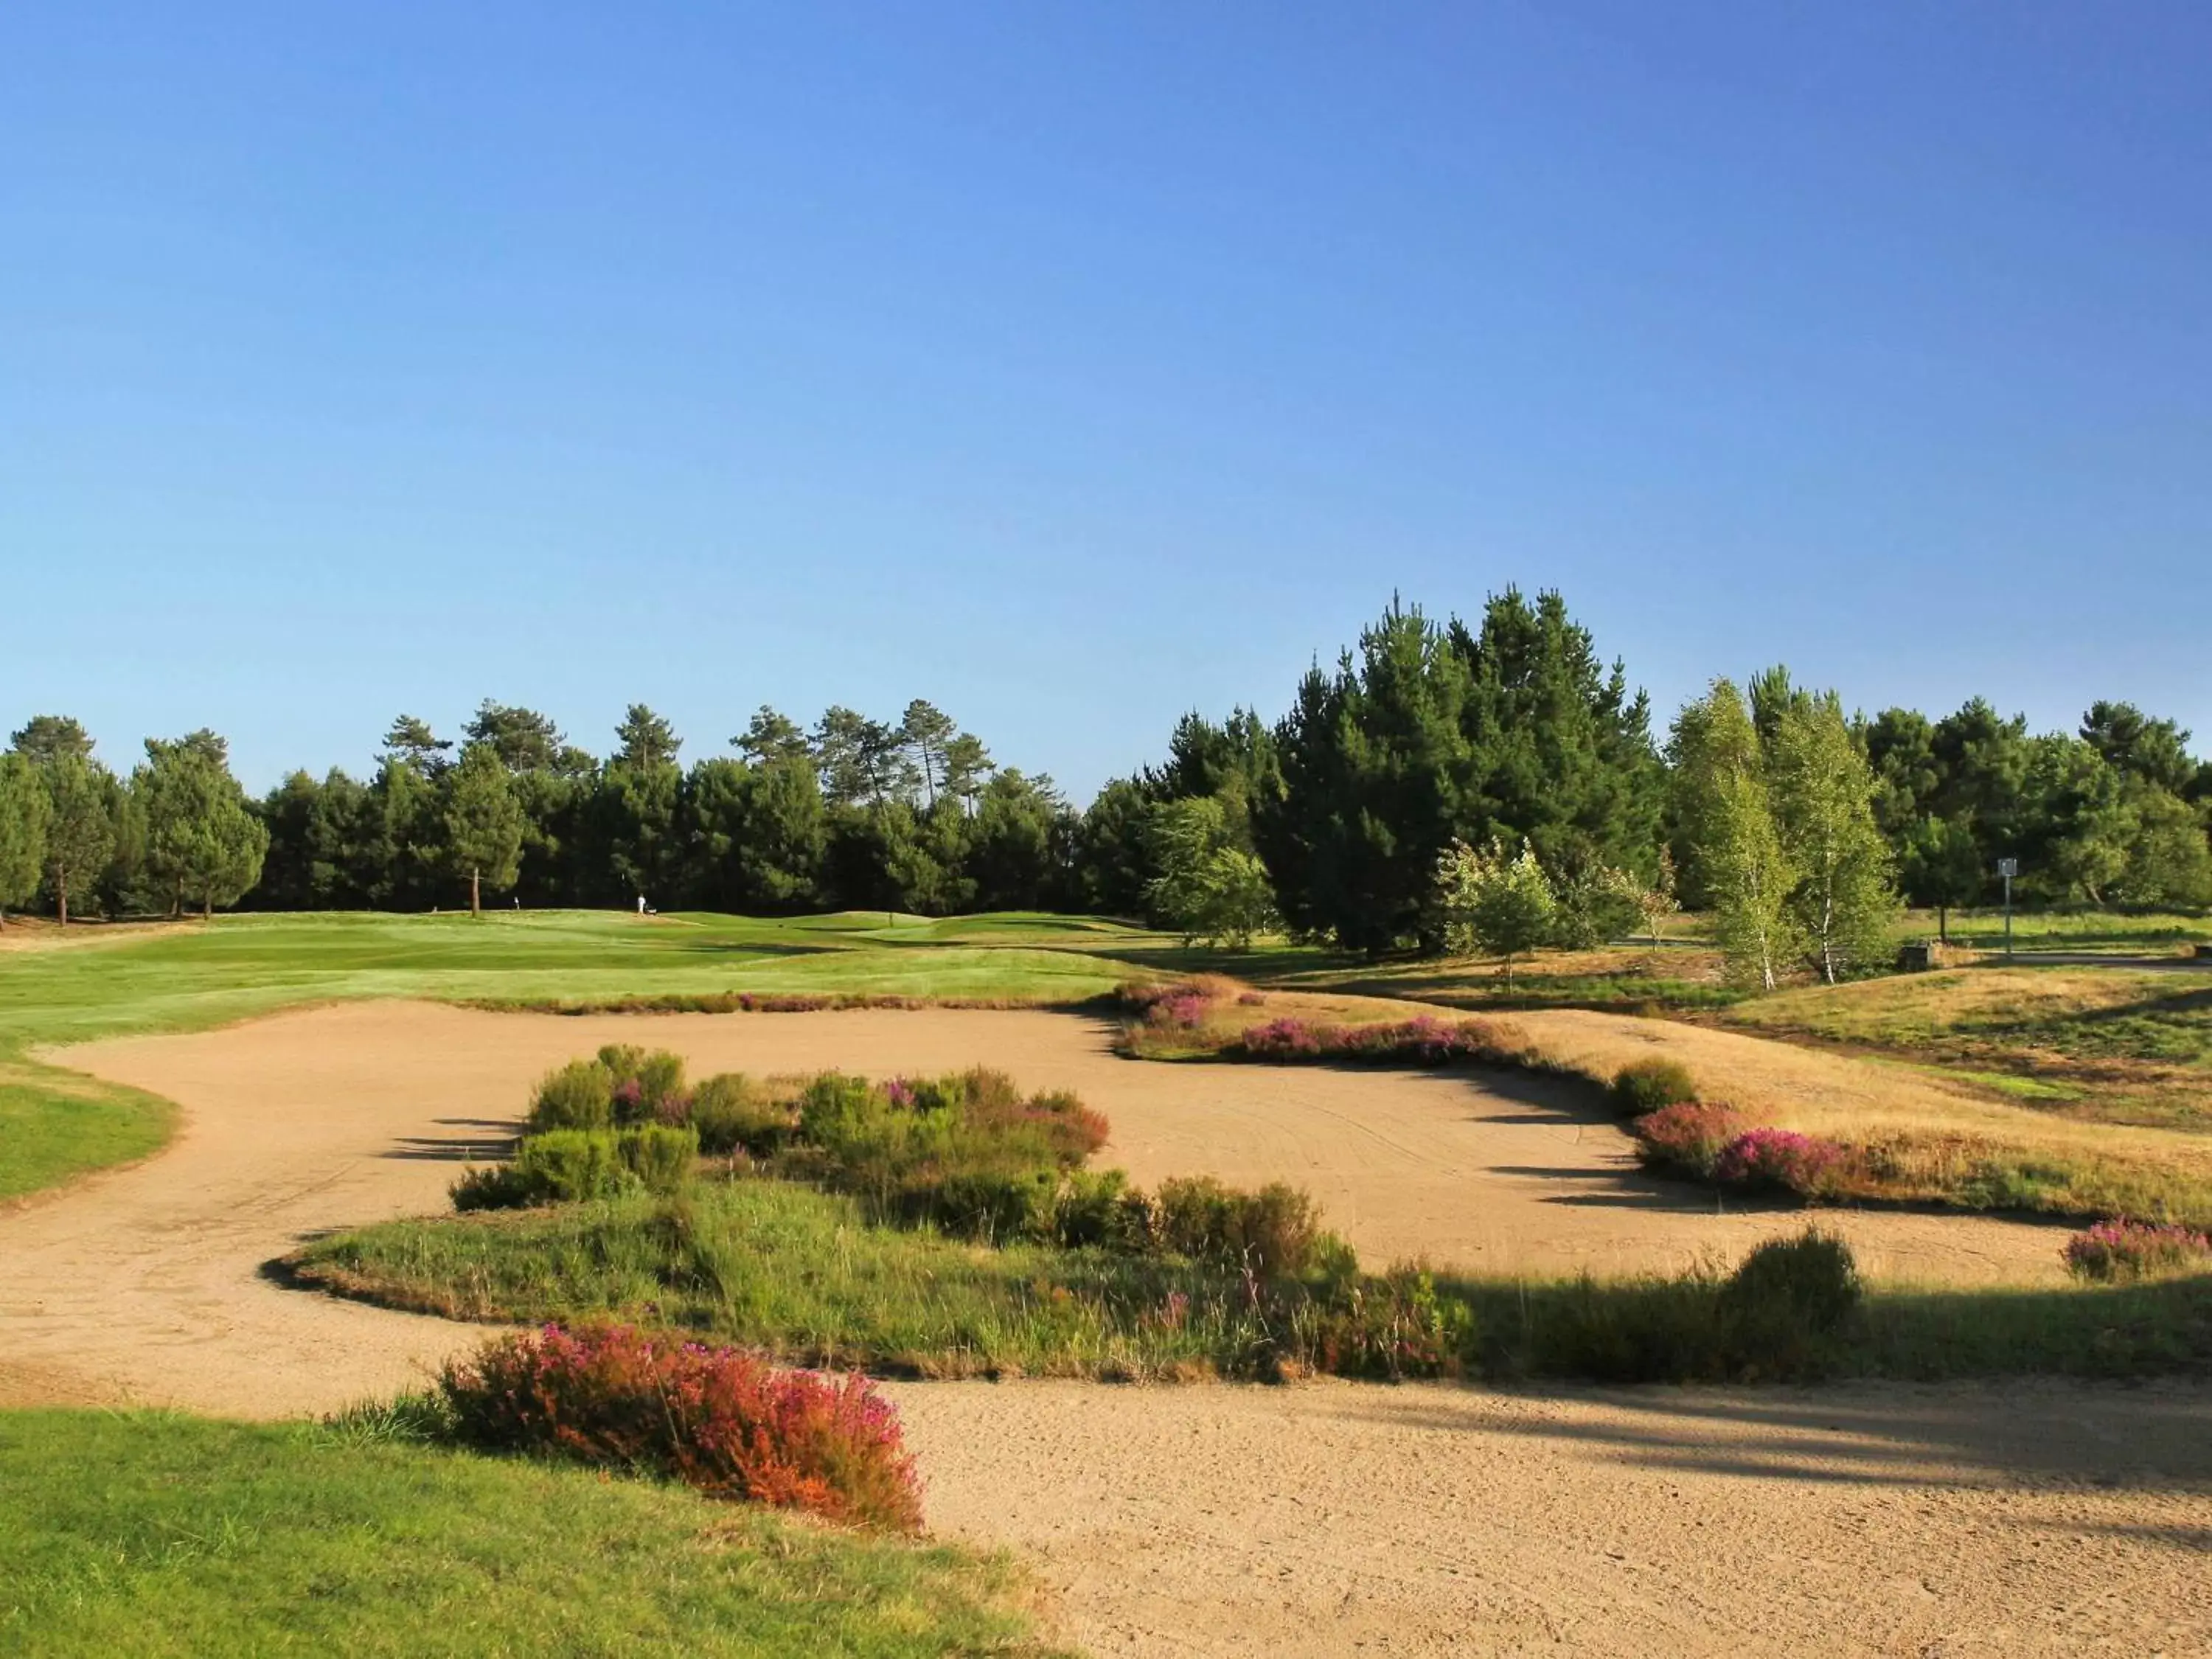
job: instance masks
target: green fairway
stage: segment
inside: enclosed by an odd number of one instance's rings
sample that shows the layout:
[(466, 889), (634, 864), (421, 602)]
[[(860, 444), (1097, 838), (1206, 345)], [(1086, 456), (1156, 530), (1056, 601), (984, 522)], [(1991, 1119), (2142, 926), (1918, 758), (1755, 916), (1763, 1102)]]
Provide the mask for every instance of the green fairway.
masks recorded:
[(352, 998), (401, 997), (541, 1004), (741, 990), (800, 995), (876, 994), (1045, 1003), (1078, 1002), (1105, 992), (1174, 942), (1109, 921), (1026, 913), (933, 921), (869, 912), (775, 921), (703, 915), (639, 917), (627, 913), (562, 911), (406, 916), (363, 914), (226, 916), (210, 923), (127, 930), (85, 929), (70, 939), (0, 952), (0, 1199), (19, 1195), (157, 1148), (167, 1133), (170, 1109), (149, 1097), (102, 1086), (27, 1058), (26, 1048), (112, 1035), (210, 1027), (301, 1004)]
[(0, 1413), (0, 1650), (27, 1659), (216, 1655), (842, 1655), (859, 1659), (1036, 1654), (1012, 1569), (965, 1552), (878, 1539), (707, 1500), (683, 1488), (433, 1448), (364, 1431), (303, 1425), (253, 1426), (164, 1413)]

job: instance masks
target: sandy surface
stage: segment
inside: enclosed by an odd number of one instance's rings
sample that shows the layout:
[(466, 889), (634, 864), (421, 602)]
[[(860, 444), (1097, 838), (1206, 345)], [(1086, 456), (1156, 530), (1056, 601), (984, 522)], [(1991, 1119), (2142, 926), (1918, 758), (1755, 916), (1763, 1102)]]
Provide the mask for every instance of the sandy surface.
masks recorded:
[[(930, 1519), (940, 1532), (1023, 1547), (1039, 1561), (1069, 1638), (1100, 1654), (1250, 1653), (2212, 1653), (2212, 1389), (2060, 1388), (1578, 1393), (1540, 1398), (1468, 1389), (1323, 1384), (1287, 1389), (908, 1384), (896, 1389), (930, 1479)], [(1132, 1064), (1109, 1056), (1103, 1029), (1059, 1015), (961, 1012), (574, 1020), (382, 1002), (299, 1012), (214, 1034), (112, 1041), (48, 1056), (178, 1100), (185, 1124), (167, 1153), (0, 1216), (0, 1403), (138, 1400), (252, 1415), (318, 1410), (406, 1384), (481, 1332), (282, 1290), (259, 1271), (313, 1230), (440, 1207), (459, 1158), (505, 1134), (533, 1076), (608, 1039), (678, 1047), (702, 1069), (927, 1071), (988, 1059), (1030, 1085), (1073, 1086), (1114, 1120), (1112, 1158), (1146, 1182), (1177, 1170), (1304, 1182), (1364, 1250), (1486, 1265), (1646, 1265), (1796, 1223), (1795, 1213), (1713, 1216), (1710, 1199), (1644, 1182), (1616, 1130), (1524, 1080)], [(1868, 1214), (1846, 1218), (1876, 1262), (1930, 1276), (2022, 1276), (2047, 1271), (2051, 1231), (1978, 1218)]]

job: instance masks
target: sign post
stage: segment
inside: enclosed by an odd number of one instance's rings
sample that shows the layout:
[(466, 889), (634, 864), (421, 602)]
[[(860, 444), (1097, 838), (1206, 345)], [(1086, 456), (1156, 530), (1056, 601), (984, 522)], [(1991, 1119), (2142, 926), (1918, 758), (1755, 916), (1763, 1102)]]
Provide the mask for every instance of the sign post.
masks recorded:
[(2019, 860), (2015, 858), (2008, 857), (1998, 860), (1998, 871), (2004, 882), (2005, 927), (2005, 953), (2008, 961), (2013, 956), (2012, 896), (2012, 884), (2019, 871)]

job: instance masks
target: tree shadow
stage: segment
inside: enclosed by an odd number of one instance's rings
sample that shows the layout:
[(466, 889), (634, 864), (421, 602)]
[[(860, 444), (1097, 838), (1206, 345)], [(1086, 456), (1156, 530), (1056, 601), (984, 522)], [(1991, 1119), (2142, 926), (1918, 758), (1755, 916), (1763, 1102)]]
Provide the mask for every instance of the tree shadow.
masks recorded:
[[(1350, 1392), (1327, 1409), (1354, 1420), (1566, 1443), (1634, 1467), (1844, 1486), (1950, 1486), (1966, 1479), (2059, 1480), (2136, 1489), (2212, 1492), (2212, 1387), (2199, 1382), (2149, 1387), (2041, 1381), (2004, 1387), (1996, 1401), (1989, 1384), (1792, 1386), (1768, 1391), (1667, 1385), (1546, 1389), (1543, 1395), (1596, 1408), (1565, 1416), (1508, 1414), (1483, 1411), (1476, 1401), (1409, 1408), (1401, 1400), (1386, 1403)], [(2180, 1528), (2193, 1536), (2212, 1528)]]
[(500, 1161), (512, 1155), (519, 1134), (512, 1131), (502, 1135), (460, 1138), (400, 1137), (392, 1147), (378, 1155), (386, 1160), (477, 1163)]

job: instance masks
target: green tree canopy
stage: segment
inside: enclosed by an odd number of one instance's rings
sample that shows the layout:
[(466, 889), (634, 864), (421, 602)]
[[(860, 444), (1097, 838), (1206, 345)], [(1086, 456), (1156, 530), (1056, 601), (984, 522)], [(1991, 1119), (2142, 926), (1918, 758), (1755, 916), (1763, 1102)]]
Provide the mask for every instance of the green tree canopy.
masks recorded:
[(1557, 901), (1552, 884), (1530, 844), (1523, 841), (1517, 853), (1509, 852), (1503, 841), (1493, 841), (1486, 851), (1455, 840), (1439, 856), (1437, 867), (1435, 902), (1442, 915), (1446, 950), (1458, 955), (1493, 955), (1503, 962), (1506, 987), (1510, 989), (1514, 960), (1550, 940), (1556, 921)]
[(468, 744), (447, 778), (443, 816), (445, 860), (449, 872), (469, 881), (471, 915), (481, 915), (482, 889), (487, 884), (497, 890), (512, 887), (518, 878), (524, 836), (524, 817), (514, 793), (506, 763), (493, 743), (482, 740)]
[(132, 792), (144, 820), (144, 866), (149, 877), (175, 912), (191, 902), (210, 915), (216, 906), (234, 904), (259, 881), (270, 840), (268, 828), (252, 811), (228, 765), (227, 746), (222, 737), (204, 729), (175, 740), (147, 739), (146, 761), (132, 776)]
[(52, 810), (45, 786), (33, 762), (20, 751), (0, 754), (0, 926), (4, 926), (6, 909), (27, 906), (38, 892), (46, 863), (47, 831)]

